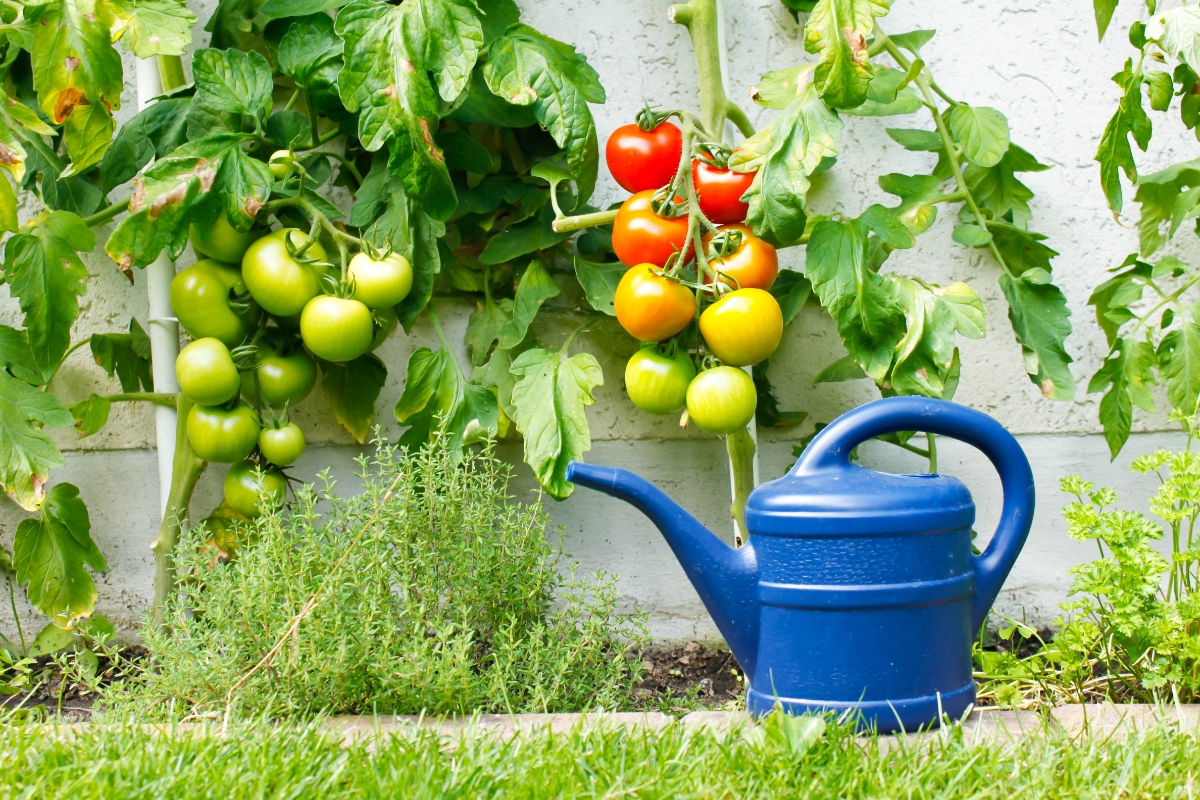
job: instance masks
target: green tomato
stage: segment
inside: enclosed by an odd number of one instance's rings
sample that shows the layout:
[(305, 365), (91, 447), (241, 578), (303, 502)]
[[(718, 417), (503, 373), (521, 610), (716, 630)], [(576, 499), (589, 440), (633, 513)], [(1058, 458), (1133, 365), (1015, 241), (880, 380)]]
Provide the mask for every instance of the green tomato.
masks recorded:
[[(288, 252), (284, 237), (289, 237), (294, 248), (302, 246), (308, 235), (301, 231), (285, 228), (273, 232), (255, 241), (246, 251), (242, 261), (243, 278), (250, 293), (263, 309), (278, 317), (287, 317), (300, 313), (308, 302), (319, 294), (321, 277), (325, 270), (325, 265), (296, 261)], [(303, 257), (323, 261), (327, 255), (319, 243), (314, 241), (305, 252)]]
[(646, 348), (640, 350), (631, 357), (626, 366), (625, 375), (626, 390), (635, 406), (648, 413), (662, 415), (677, 412), (684, 406), (688, 386), (696, 374), (692, 360), (686, 353), (680, 352), (673, 359), (656, 348)]
[(225, 213), (219, 213), (208, 236), (202, 237), (195, 226), (190, 226), (189, 239), (198, 255), (216, 260), (228, 264), (238, 264), (251, 244), (262, 235), (261, 229), (242, 232), (234, 229), (227, 219)]
[(253, 409), (244, 402), (240, 401), (231, 409), (197, 405), (193, 406), (189, 412), (186, 426), (190, 444), (198, 457), (205, 461), (223, 463), (231, 463), (242, 460), (251, 453), (257, 443), (261, 425)]
[(728, 434), (743, 428), (753, 419), (757, 402), (757, 395), (752, 378), (742, 370), (734, 367), (721, 366), (700, 373), (688, 386), (686, 394), (686, 404), (690, 418), (702, 429), (711, 433)]
[(293, 161), (293, 157), (291, 152), (287, 150), (277, 150), (269, 157), (268, 167), (273, 176), (278, 180), (282, 180), (286, 176)]
[(249, 518), (257, 517), (268, 508), (282, 503), (286, 493), (287, 483), (282, 473), (274, 469), (259, 470), (253, 461), (244, 460), (232, 465), (227, 473), (223, 483), (225, 503), (233, 510)]
[(413, 284), (413, 272), (409, 261), (402, 255), (393, 253), (379, 260), (374, 259), (364, 252), (360, 252), (351, 259), (348, 266), (348, 277), (354, 284), (354, 298), (373, 309), (382, 309), (394, 307), (409, 295)]
[(302, 430), (294, 423), (289, 423), (277, 428), (264, 428), (259, 436), (259, 447), (263, 455), (271, 462), (279, 466), (288, 466), (293, 464), (298, 460), (305, 450), (305, 440)]
[(206, 406), (222, 405), (232, 399), (239, 391), (241, 384), (237, 368), (226, 345), (216, 338), (202, 338), (191, 343), (179, 353), (176, 363), (176, 375), (182, 392), (195, 403)]
[(181, 325), (194, 338), (216, 338), (230, 348), (242, 343), (253, 329), (261, 312), (256, 304), (250, 303), (251, 307), (243, 312), (236, 311), (230, 306), (231, 295), (244, 291), (241, 273), (237, 268), (207, 258), (178, 273), (173, 279), (170, 286), (171, 304)]
[(257, 395), (265, 403), (273, 407), (294, 406), (310, 394), (317, 380), (316, 364), (298, 343), (284, 356), (278, 348), (260, 343), (256, 360), (257, 367), (241, 374), (241, 387), (243, 398), (252, 399)]
[(306, 346), (318, 357), (331, 362), (348, 362), (366, 353), (370, 348), (374, 335), (372, 314), (369, 309), (360, 301), (324, 295), (313, 298), (305, 307), (301, 317), (301, 335)]

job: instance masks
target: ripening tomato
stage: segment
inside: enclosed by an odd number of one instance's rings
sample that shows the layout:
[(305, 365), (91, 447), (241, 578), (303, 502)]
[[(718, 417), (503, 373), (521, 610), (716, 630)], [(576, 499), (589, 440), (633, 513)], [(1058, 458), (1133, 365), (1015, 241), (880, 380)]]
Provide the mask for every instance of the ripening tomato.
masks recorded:
[(227, 219), (225, 213), (220, 213), (207, 236), (201, 236), (198, 230), (193, 226), (189, 228), (189, 239), (198, 255), (228, 264), (238, 264), (251, 244), (263, 235), (263, 231), (258, 229), (242, 232), (234, 229)]
[(677, 412), (683, 407), (688, 386), (696, 374), (694, 365), (689, 355), (681, 350), (672, 358), (655, 347), (641, 349), (630, 358), (625, 369), (625, 382), (627, 392), (633, 404), (646, 413), (661, 415)]
[(412, 289), (413, 279), (413, 271), (410, 263), (405, 257), (397, 253), (392, 253), (378, 260), (373, 258), (363, 251), (354, 255), (350, 261), (347, 270), (348, 277), (354, 284), (354, 298), (372, 309), (392, 308), (406, 298)]
[[(751, 228), (743, 224), (733, 224), (723, 227), (721, 231), (738, 231), (741, 235), (741, 241), (733, 252), (723, 256), (709, 255), (710, 263), (714, 270), (733, 279), (736, 283), (733, 288), (756, 288), (766, 290), (773, 285), (778, 275), (778, 259), (776, 249), (769, 243), (754, 235)], [(703, 239), (703, 245), (707, 251), (714, 234), (707, 234)], [(706, 273), (704, 282), (711, 283), (712, 279)]]
[(244, 398), (252, 401), (257, 395), (261, 401), (273, 407), (294, 406), (310, 394), (317, 380), (317, 369), (314, 361), (297, 342), (284, 342), (282, 347), (269, 343), (260, 343), (255, 360), (256, 367), (243, 372), (241, 378), (241, 391)]
[(663, 341), (681, 332), (693, 319), (696, 307), (693, 292), (678, 282), (664, 276), (649, 264), (641, 264), (628, 270), (619, 282), (614, 299), (615, 314), (621, 325), (633, 336), (641, 341), (652, 342)]
[(725, 364), (737, 367), (758, 363), (773, 353), (781, 340), (783, 325), (782, 312), (778, 303), (770, 293), (755, 287), (729, 292), (703, 311), (700, 318), (700, 331), (711, 352)]
[(705, 158), (697, 158), (692, 160), (692, 177), (697, 193), (700, 210), (711, 221), (720, 225), (743, 222), (748, 212), (748, 203), (742, 202), (741, 197), (749, 188), (755, 176), (754, 172), (740, 173), (727, 168), (720, 168)]
[(263, 309), (278, 317), (288, 317), (300, 313), (308, 302), (319, 294), (321, 277), (326, 268), (321, 263), (327, 255), (319, 242), (313, 242), (303, 254), (304, 259), (313, 259), (316, 263), (295, 260), (288, 252), (284, 237), (289, 237), (294, 248), (302, 247), (308, 236), (305, 232), (292, 228), (285, 228), (273, 232), (255, 241), (245, 252), (242, 262), (243, 279), (250, 293)]
[(225, 502), (231, 509), (249, 518), (257, 517), (268, 508), (280, 504), (285, 497), (287, 485), (286, 479), (280, 471), (273, 469), (261, 469), (252, 461), (244, 460), (230, 466), (223, 483)]
[(658, 189), (668, 184), (677, 172), (682, 154), (682, 135), (678, 127), (668, 121), (664, 121), (651, 131), (644, 131), (636, 124), (628, 124), (618, 127), (609, 138), (606, 145), (606, 162), (610, 172), (620, 186), (632, 193)]
[(202, 338), (191, 343), (180, 352), (176, 361), (176, 373), (181, 392), (195, 403), (208, 406), (216, 406), (228, 402), (237, 394), (241, 384), (237, 368), (227, 347), (216, 338)]
[[(657, 215), (652, 206), (654, 191), (644, 191), (633, 195), (622, 204), (613, 223), (612, 242), (615, 253), (622, 262), (631, 267), (640, 264), (651, 264), (658, 267), (663, 267), (671, 255), (682, 250), (687, 238), (688, 220), (686, 215), (676, 218), (668, 218)], [(692, 257), (690, 249), (686, 258)]]
[(702, 372), (689, 384), (686, 394), (686, 402), (689, 418), (702, 429), (710, 433), (727, 434), (743, 428), (753, 419), (757, 402), (757, 394), (752, 378), (740, 369), (728, 366), (720, 366)]
[(231, 409), (197, 405), (193, 406), (189, 412), (186, 425), (189, 442), (198, 457), (205, 461), (223, 463), (232, 463), (247, 457), (257, 443), (261, 425), (253, 409), (245, 401), (240, 401)]
[(318, 357), (333, 362), (348, 362), (369, 351), (374, 336), (373, 319), (370, 310), (358, 300), (340, 298), (328, 295), (322, 295), (312, 299), (304, 308), (300, 322), (301, 334), (306, 346)]
[(288, 423), (279, 427), (273, 428), (264, 428), (259, 435), (259, 447), (261, 452), (270, 462), (279, 466), (288, 466), (294, 464), (304, 452), (306, 443), (302, 430), (294, 423)]
[(206, 258), (178, 273), (170, 284), (170, 300), (178, 321), (189, 334), (197, 339), (210, 337), (218, 339), (228, 347), (234, 347), (245, 340), (261, 315), (261, 309), (251, 300), (247, 300), (249, 308), (236, 311), (231, 305), (231, 296), (246, 291), (240, 271), (235, 267)]

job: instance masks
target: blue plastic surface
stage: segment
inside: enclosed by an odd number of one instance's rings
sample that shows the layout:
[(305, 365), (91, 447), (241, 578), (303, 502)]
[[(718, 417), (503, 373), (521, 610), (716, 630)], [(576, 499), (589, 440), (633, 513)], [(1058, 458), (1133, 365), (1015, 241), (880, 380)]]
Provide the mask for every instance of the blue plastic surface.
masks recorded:
[[(790, 712), (829, 711), (852, 714), (861, 726), (886, 732), (914, 730), (962, 715), (976, 698), (970, 659), (971, 642), (1028, 536), (1034, 509), (1033, 477), (1026, 456), (1010, 433), (987, 415), (952, 403), (927, 398), (899, 397), (876, 401), (847, 413), (822, 430), (785, 477), (758, 487), (750, 496), (745, 513), (751, 541), (739, 550), (729, 547), (651, 483), (622, 469), (571, 462), (567, 479), (630, 502), (648, 516), (662, 532), (749, 679), (747, 703), (752, 714), (768, 714), (777, 703)], [(1000, 525), (982, 555), (970, 554), (974, 506), (968, 491), (957, 479), (935, 475), (890, 475), (851, 464), (850, 451), (870, 438), (897, 431), (926, 431), (959, 439), (976, 447), (990, 459), (1001, 477), (1004, 499)]]

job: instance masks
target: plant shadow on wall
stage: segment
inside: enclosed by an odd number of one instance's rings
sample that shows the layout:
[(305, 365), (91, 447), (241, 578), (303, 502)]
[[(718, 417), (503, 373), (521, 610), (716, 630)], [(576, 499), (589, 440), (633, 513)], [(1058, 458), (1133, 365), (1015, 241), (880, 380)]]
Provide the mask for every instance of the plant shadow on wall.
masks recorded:
[(115, 715), (131, 709), (141, 719), (243, 715), (272, 717), (326, 713), (518, 713), (613, 708), (629, 704), (639, 662), (627, 656), (647, 640), (643, 616), (619, 614), (615, 580), (600, 574), (595, 582), (582, 579), (548, 542), (546, 514), (540, 503), (517, 503), (506, 490), (510, 470), (487, 449), (460, 457), (441, 433), (430, 444), (407, 452), (384, 444), (359, 462), (365, 490), (352, 497), (339, 496), (327, 476), (299, 491), (289, 515), (273, 506), (253, 522), (240, 521), (219, 529), (204, 523), (184, 533), (178, 553), (179, 591), (165, 607), (169, 629), (147, 625), (145, 671), (111, 690), (107, 698)]

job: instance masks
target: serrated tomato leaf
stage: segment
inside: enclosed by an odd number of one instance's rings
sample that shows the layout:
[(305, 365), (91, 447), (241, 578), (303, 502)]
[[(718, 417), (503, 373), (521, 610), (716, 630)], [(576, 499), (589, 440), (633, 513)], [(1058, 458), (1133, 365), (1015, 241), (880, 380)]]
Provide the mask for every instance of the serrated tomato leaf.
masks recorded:
[(1022, 346), (1026, 370), (1033, 382), (1047, 398), (1070, 401), (1074, 397), (1075, 385), (1069, 366), (1073, 359), (1066, 351), (1065, 342), (1071, 332), (1070, 313), (1065, 297), (1059, 288), (1049, 281), (1049, 273), (1034, 267), (1017, 278), (1006, 272), (1000, 276), (1000, 284), (1009, 306), (1009, 318), (1017, 340)]
[(323, 390), (330, 404), (335, 418), (360, 444), (365, 443), (370, 433), (375, 413), (375, 403), (386, 381), (387, 369), (383, 362), (373, 354), (367, 354), (344, 364), (321, 362)]
[(498, 408), (495, 395), (485, 387), (467, 383), (454, 355), (443, 348), (434, 352), (428, 348), (419, 348), (409, 359), (404, 391), (394, 410), (399, 423), (410, 426), (399, 441), (406, 448), (418, 448), (436, 435), (445, 436), (452, 452), (460, 453), (465, 446), (495, 437), (498, 431)]
[(820, 57), (814, 73), (814, 81), (825, 103), (832, 108), (853, 108), (864, 103), (873, 73), (869, 59), (867, 38), (872, 34), (875, 19), (888, 13), (890, 0), (818, 0), (805, 26), (805, 50)]
[(74, 420), (70, 412), (55, 397), (11, 376), (8, 372), (0, 371), (0, 488), (11, 495), (20, 506), (31, 511), (41, 507), (49, 469), (65, 464), (53, 441), (34, 421), (50, 427), (71, 427)]

